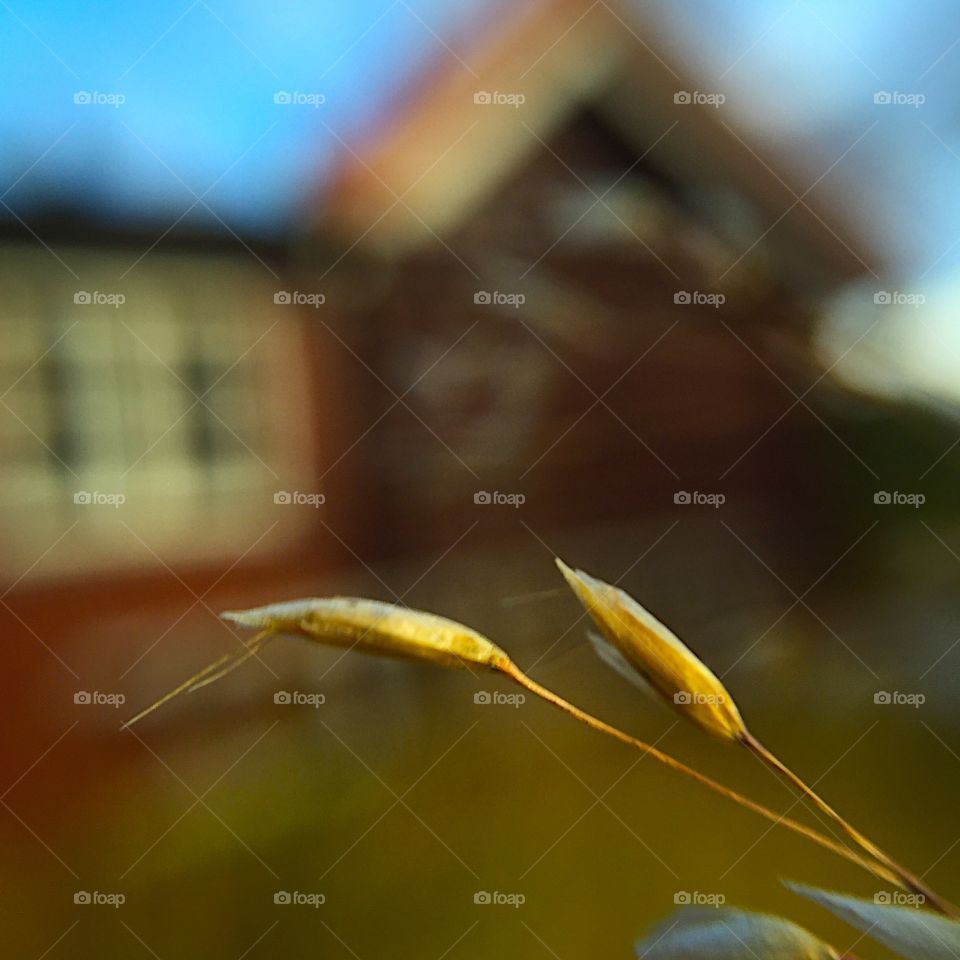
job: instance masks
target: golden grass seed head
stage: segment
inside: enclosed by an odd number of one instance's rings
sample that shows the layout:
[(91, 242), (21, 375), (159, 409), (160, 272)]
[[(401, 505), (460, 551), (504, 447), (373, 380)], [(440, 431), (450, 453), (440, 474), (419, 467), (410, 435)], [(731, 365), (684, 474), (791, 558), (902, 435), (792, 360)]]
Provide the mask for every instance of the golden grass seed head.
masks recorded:
[(678, 637), (623, 590), (568, 566), (557, 557), (556, 563), (571, 588), (605, 638), (655, 691), (675, 709), (708, 733), (721, 738), (739, 740), (748, 735), (736, 704), (718, 678)]
[(332, 597), (295, 600), (242, 611), (224, 612), (223, 617), (244, 626), (297, 635), (333, 646), (354, 648), (366, 653), (428, 661), (446, 667), (461, 667), (471, 664), (499, 671), (511, 663), (508, 654), (481, 634), (459, 623), (440, 616), (379, 601), (360, 598)]

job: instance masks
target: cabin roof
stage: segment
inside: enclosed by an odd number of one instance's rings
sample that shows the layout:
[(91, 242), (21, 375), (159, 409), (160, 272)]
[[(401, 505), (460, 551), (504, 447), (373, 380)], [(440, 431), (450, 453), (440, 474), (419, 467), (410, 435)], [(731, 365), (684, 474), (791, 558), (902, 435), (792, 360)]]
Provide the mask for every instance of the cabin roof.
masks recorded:
[[(393, 257), (455, 231), (482, 207), (491, 195), (586, 106), (596, 111), (637, 151), (666, 166), (678, 181), (708, 189), (723, 181), (745, 194), (774, 221), (782, 216), (791, 240), (827, 262), (829, 273), (837, 280), (860, 275), (869, 244), (824, 184), (814, 196), (803, 194), (820, 171), (817, 157), (782, 155), (738, 124), (733, 106), (677, 105), (674, 95), (703, 88), (693, 66), (684, 61), (661, 23), (643, 18), (618, 0), (591, 5), (583, 0), (542, 0), (516, 8), (499, 4), (467, 49), (444, 48), (407, 89), (399, 92), (389, 113), (368, 129), (360, 143), (344, 144), (325, 186), (316, 216), (327, 233)], [(474, 103), (475, 95), (485, 93), (524, 98), (521, 105)]]

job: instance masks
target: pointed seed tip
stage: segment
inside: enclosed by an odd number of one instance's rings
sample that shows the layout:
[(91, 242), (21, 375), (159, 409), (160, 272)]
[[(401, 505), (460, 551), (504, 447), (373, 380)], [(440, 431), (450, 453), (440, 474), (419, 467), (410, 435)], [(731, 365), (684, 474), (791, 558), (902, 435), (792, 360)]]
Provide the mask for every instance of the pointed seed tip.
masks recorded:
[(230, 610), (219, 613), (220, 618), (237, 624), (244, 627), (256, 627), (264, 625), (262, 616), (257, 616), (257, 610)]

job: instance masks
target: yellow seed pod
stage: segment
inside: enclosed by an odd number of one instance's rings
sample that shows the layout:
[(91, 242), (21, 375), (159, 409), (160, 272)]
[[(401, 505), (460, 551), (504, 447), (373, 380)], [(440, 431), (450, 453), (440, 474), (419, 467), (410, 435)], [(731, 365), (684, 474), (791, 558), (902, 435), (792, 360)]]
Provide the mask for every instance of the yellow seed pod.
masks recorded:
[(222, 616), (241, 625), (271, 632), (297, 635), (329, 645), (351, 648), (367, 653), (429, 661), (445, 667), (461, 667), (471, 664), (497, 670), (511, 663), (508, 655), (481, 634), (457, 622), (432, 614), (378, 601), (360, 598), (333, 597), (290, 601), (238, 612), (224, 612)]
[(623, 590), (569, 567), (557, 558), (556, 563), (571, 588), (595, 623), (612, 650), (598, 651), (606, 662), (618, 669), (630, 669), (672, 707), (708, 733), (727, 740), (743, 740), (748, 734), (735, 702), (720, 681), (705, 664), (696, 657), (682, 641)]
[(257, 654), (265, 643), (279, 634), (299, 636), (325, 644), (374, 654), (426, 661), (446, 667), (480, 666), (514, 676), (518, 670), (505, 652), (479, 633), (457, 622), (432, 614), (378, 601), (358, 598), (333, 597), (329, 598), (295, 600), (242, 611), (225, 612), (220, 616), (246, 627), (256, 628), (259, 633), (238, 651), (225, 654), (123, 724), (123, 728), (128, 728), (179, 694), (197, 690), (220, 679)]

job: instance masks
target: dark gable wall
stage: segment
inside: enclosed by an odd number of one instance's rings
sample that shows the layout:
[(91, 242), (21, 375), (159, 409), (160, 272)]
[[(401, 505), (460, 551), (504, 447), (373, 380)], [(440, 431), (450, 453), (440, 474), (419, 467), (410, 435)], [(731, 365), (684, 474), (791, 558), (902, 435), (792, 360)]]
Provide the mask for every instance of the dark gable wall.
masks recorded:
[[(388, 414), (393, 396), (364, 374), (355, 388), (371, 422), (385, 414), (356, 451), (356, 473), (375, 479), (380, 552), (443, 549), (479, 518), (471, 537), (510, 537), (519, 525), (582, 524), (671, 509), (676, 491), (723, 491), (729, 496), (798, 504), (808, 488), (801, 453), (812, 423), (794, 414), (754, 448), (722, 482), (718, 478), (794, 400), (777, 375), (801, 392), (817, 375), (804, 346), (812, 315), (797, 299), (768, 281), (760, 268), (762, 247), (722, 284), (712, 277), (740, 253), (692, 212), (697, 205), (653, 158), (637, 165), (606, 201), (669, 266), (675, 277), (600, 205), (563, 239), (542, 256), (594, 198), (564, 164), (599, 194), (633, 164), (637, 154), (597, 116), (589, 111), (571, 121), (446, 242), (481, 277), (478, 281), (441, 243), (427, 236), (418, 252), (390, 266), (383, 295), (350, 320), (353, 341), (373, 370), (400, 395), (436, 364)], [(524, 494), (523, 508), (478, 510), (473, 497), (479, 491)], [(722, 292), (727, 300), (721, 308), (673, 303), (677, 291)], [(526, 296), (522, 306), (474, 303), (476, 291)], [(353, 262), (357, 278), (379, 267)]]

